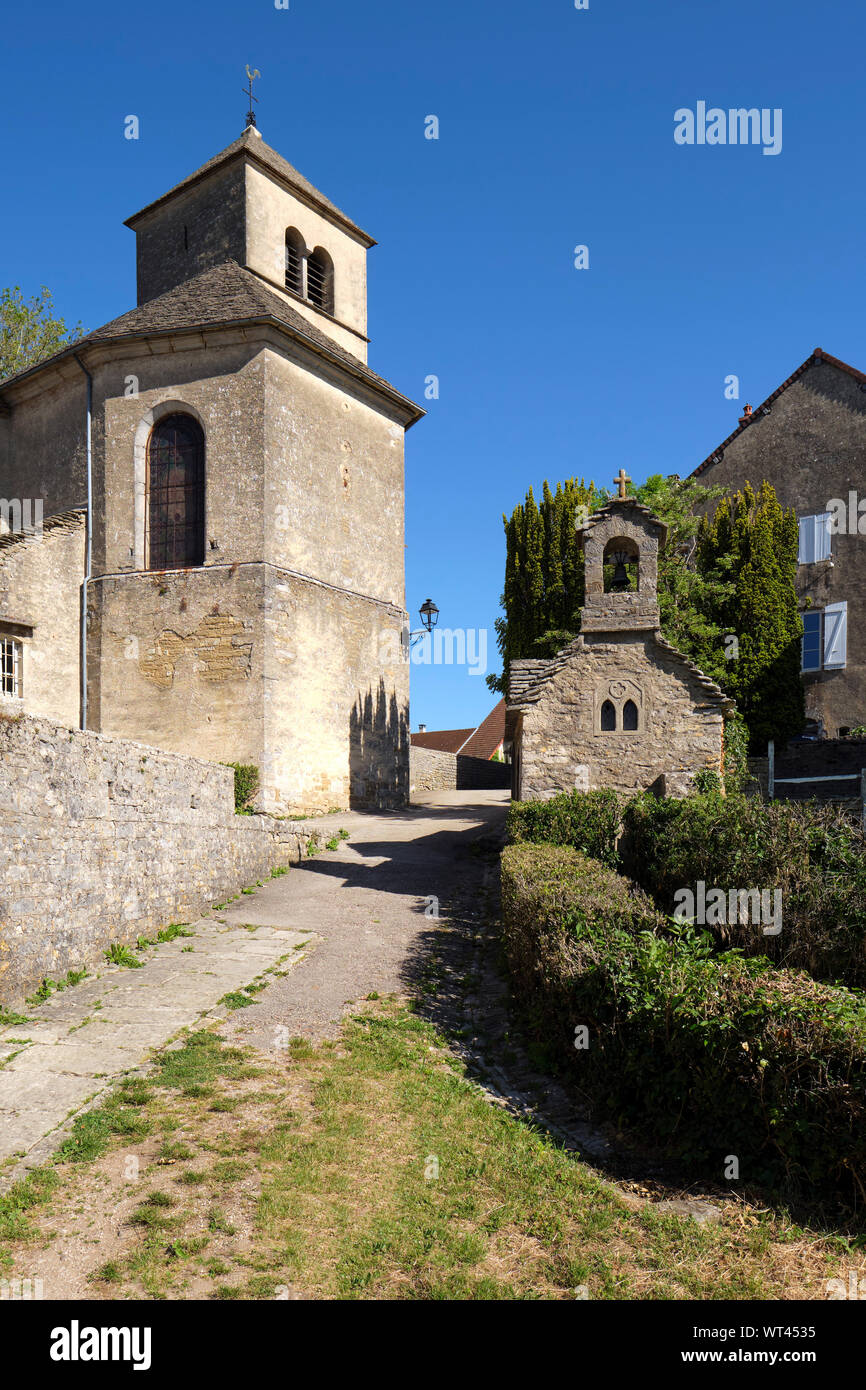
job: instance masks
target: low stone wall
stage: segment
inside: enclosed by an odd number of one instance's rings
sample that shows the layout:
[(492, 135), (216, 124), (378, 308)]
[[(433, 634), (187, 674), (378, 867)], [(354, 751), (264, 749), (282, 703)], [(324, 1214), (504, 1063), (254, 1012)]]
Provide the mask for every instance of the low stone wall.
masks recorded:
[(128, 943), (173, 921), (187, 921), (278, 867), (296, 862), (315, 833), (313, 828), (261, 816), (237, 816), (234, 811), (233, 774), (230, 768), (106, 736), (69, 729), (48, 720), (0, 717), (0, 1003), (14, 1003), (46, 977), (62, 977), (67, 970), (97, 963), (111, 942)]
[(412, 791), (456, 790), (457, 786), (457, 759), (456, 754), (412, 745), (410, 749), (410, 787)]
[(505, 763), (430, 749), (413, 745), (410, 751), (410, 785), (415, 791), (502, 789), (509, 788), (511, 784), (511, 767)]

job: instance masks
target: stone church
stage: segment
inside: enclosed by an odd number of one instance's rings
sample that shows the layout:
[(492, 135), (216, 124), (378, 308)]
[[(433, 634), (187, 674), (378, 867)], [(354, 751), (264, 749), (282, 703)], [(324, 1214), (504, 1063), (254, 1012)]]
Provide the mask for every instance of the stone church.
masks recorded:
[[(546, 799), (560, 792), (608, 787), (630, 794), (653, 787), (668, 796), (687, 793), (697, 770), (722, 771), (724, 718), (734, 707), (719, 687), (661, 636), (657, 589), (658, 557), (666, 538), (666, 526), (647, 508), (624, 494), (590, 516), (581, 531), (585, 562), (585, 599), (579, 636), (550, 660), (515, 660), (509, 667), (507, 734), (512, 743), (512, 794), (517, 800)], [(625, 494), (625, 480), (621, 474), (620, 491)]]
[(137, 307), (0, 386), (0, 497), (43, 504), (44, 524), (0, 537), (0, 691), (3, 707), (221, 762), (255, 763), (261, 768), (261, 805), (273, 812), (305, 813), (357, 805), (400, 805), (407, 797), (409, 772), (408, 665), (404, 658), (404, 434), (424, 412), (367, 366), (366, 255), (374, 240), (264, 141), (253, 123), (235, 143), (127, 220), (137, 239)]

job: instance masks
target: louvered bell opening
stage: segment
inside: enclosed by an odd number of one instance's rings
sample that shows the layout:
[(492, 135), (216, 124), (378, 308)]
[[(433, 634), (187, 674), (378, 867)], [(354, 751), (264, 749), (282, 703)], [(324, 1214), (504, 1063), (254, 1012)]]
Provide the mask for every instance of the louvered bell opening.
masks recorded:
[(328, 268), (314, 256), (310, 256), (307, 263), (307, 295), (310, 303), (330, 313), (330, 278)]
[(302, 295), (302, 262), (299, 249), (294, 242), (287, 240), (285, 250), (285, 283), (287, 289), (299, 295)]

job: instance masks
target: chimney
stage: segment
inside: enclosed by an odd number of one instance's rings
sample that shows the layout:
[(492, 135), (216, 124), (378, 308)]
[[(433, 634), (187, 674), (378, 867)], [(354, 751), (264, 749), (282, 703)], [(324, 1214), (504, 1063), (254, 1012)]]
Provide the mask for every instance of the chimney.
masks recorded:
[(426, 732), (426, 724), (419, 724), (418, 728), (418, 732), (422, 733)]
[(742, 424), (749, 422), (751, 419), (753, 414), (751, 405), (746, 402), (743, 415), (739, 418), (739, 423)]

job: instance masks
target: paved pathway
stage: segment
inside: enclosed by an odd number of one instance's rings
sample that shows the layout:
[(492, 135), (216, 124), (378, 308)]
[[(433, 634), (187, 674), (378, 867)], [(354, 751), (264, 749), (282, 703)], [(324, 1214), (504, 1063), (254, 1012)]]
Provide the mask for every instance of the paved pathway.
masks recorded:
[(324, 820), (325, 834), (344, 827), (350, 834), (337, 851), (314, 856), (224, 914), (227, 921), (261, 922), (298, 931), (313, 931), (322, 940), (301, 971), (277, 982), (258, 998), (255, 1006), (234, 1017), (230, 1030), (238, 1037), (264, 1049), (279, 1047), (286, 1033), (313, 1038), (336, 1035), (347, 1005), (371, 993), (406, 992), (415, 957), (425, 951), (439, 902), (444, 912), (461, 892), (478, 892), (483, 868), (470, 848), (487, 834), (498, 840), (504, 825), (509, 793), (502, 791), (421, 793), (415, 806), (385, 815), (338, 815)]
[(368, 994), (406, 990), (407, 964), (429, 930), (434, 899), (451, 899), (456, 887), (477, 885), (480, 867), (468, 852), (470, 841), (502, 829), (507, 792), (450, 793), (424, 794), (423, 804), (390, 815), (344, 814), (315, 821), (325, 839), (344, 827), (351, 837), (334, 852), (323, 852), (220, 911), (192, 924), (194, 933), (146, 950), (141, 970), (107, 966), (96, 976), (25, 1010), (28, 1023), (0, 1029), (0, 1190), (56, 1149), (75, 1115), (100, 1096), (119, 1076), (146, 1063), (150, 1053), (187, 1027), (228, 1013), (217, 1001), (267, 972), (289, 969), (288, 975), (267, 974), (268, 986), (253, 1006), (228, 1015), (225, 1031), (264, 1049), (284, 1046), (288, 1036), (319, 1037), (336, 1033), (347, 1005)]
[(271, 968), (284, 969), (297, 964), (312, 935), (262, 927), (253, 932), (208, 918), (193, 924), (193, 936), (176, 938), (143, 953), (144, 965), (139, 969), (107, 965), (99, 974), (63, 991), (37, 1007), (25, 1006), (26, 1023), (0, 1028), (0, 1191), (24, 1169), (38, 1165), (55, 1149), (70, 1126), (65, 1122), (100, 1095), (119, 1076), (138, 1067), (154, 1048), (163, 1045), (182, 1028), (208, 1017), (223, 996), (240, 989)]

